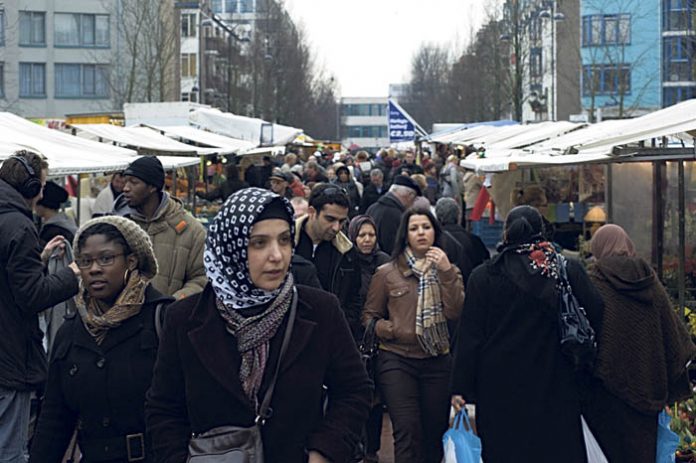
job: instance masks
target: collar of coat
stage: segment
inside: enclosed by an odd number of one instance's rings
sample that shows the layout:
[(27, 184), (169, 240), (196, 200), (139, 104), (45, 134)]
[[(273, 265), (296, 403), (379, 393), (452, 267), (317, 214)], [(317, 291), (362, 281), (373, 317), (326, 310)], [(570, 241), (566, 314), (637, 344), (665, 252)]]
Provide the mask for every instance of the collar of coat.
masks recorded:
[[(343, 232), (339, 231), (339, 232), (332, 241), (332, 245), (342, 254), (346, 254), (354, 246), (350, 240)], [(296, 219), (295, 224), (295, 247), (299, 244), (301, 233), (305, 224), (307, 223), (308, 219), (308, 215), (304, 215)]]

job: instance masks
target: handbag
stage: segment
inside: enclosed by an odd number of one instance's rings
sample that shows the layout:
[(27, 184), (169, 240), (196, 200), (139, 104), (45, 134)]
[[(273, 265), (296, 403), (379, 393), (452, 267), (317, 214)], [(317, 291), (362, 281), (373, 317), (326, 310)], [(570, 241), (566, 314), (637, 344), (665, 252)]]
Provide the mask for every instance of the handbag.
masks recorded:
[(363, 337), (359, 347), (361, 358), (370, 379), (375, 383), (377, 374), (376, 370), (377, 358), (379, 352), (378, 343), (378, 339), (375, 332), (378, 319), (373, 318), (369, 322), (363, 335)]
[(679, 437), (675, 432), (671, 430), (670, 425), (671, 418), (664, 409), (658, 414), (657, 443), (656, 463), (673, 463), (675, 460), (675, 454), (680, 441)]
[(557, 252), (556, 257), (558, 266), (560, 291), (559, 292), (559, 317), (558, 322), (561, 350), (571, 361), (576, 368), (580, 369), (585, 368), (590, 369), (594, 363), (597, 347), (595, 332), (590, 323), (585, 310), (574, 295), (566, 272), (567, 260)]
[(203, 433), (193, 435), (189, 442), (187, 463), (260, 463), (264, 461), (261, 429), (265, 423), (272, 415), (270, 404), (279, 372), (282, 359), (288, 347), (295, 320), (297, 301), (297, 292), (294, 288), (293, 299), (278, 361), (275, 367), (272, 379), (261, 403), (253, 427), (225, 426), (217, 427)]
[(481, 463), (482, 446), (480, 438), (474, 434), (465, 407), (456, 414), (452, 428), (447, 431), (443, 437), (444, 455), (445, 453), (444, 463)]

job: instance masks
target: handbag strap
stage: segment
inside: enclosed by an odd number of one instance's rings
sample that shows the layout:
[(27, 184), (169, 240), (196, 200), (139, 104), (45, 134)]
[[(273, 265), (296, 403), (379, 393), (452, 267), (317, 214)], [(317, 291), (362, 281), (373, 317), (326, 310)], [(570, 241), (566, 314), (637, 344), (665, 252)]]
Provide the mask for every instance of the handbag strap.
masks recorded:
[(267, 389), (255, 420), (256, 425), (263, 426), (265, 422), (271, 415), (270, 403), (274, 391), (282, 360), (287, 350), (294, 326), (296, 316), (297, 302), (298, 297), (296, 288), (293, 288), (293, 295), (288, 322), (286, 327), (280, 352), (271, 381)]

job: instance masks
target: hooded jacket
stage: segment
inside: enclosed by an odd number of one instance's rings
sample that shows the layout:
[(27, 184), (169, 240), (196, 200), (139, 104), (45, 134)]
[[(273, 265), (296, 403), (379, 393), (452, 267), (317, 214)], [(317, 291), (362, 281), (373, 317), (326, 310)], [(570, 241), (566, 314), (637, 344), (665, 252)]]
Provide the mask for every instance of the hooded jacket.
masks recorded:
[[(178, 299), (200, 292), (206, 284), (207, 280), (203, 263), (203, 257), (206, 235), (205, 227), (183, 208), (183, 203), (177, 198), (172, 197), (167, 193), (163, 191), (160, 205), (150, 220), (140, 213), (127, 207), (117, 208), (117, 214), (130, 218), (137, 223), (147, 232), (150, 237), (159, 266), (159, 271), (152, 282), (153, 287), (163, 294), (172, 296)], [(115, 202), (122, 205), (121, 197)]]
[(377, 226), (377, 240), (381, 250), (390, 255), (393, 251), (394, 241), (401, 221), (401, 217), (406, 208), (393, 193), (389, 192), (381, 196), (377, 202), (368, 208), (366, 214), (373, 218)]
[(68, 217), (65, 213), (60, 212), (44, 222), (43, 221), (39, 234), (40, 242), (43, 246), (50, 241), (53, 237), (60, 235), (64, 237), (69, 243), (73, 243), (74, 236), (78, 228), (74, 220)]
[(360, 321), (361, 309), (360, 291), (361, 287), (361, 275), (357, 252), (349, 238), (340, 231), (331, 242), (322, 242), (312, 251), (312, 243), (304, 228), (307, 223), (308, 216), (302, 216), (296, 220), (295, 237), (295, 252), (315, 264), (320, 282), (324, 290), (333, 293), (338, 298), (355, 339), (361, 337), (362, 329)]
[(598, 339), (598, 350), (595, 373), (607, 390), (638, 411), (656, 413), (667, 404), (690, 395), (686, 378), (686, 363), (696, 356), (696, 348), (686, 330), (673, 308), (668, 296), (648, 263), (640, 257), (610, 256), (599, 259), (590, 271), (590, 277), (605, 303), (602, 325)]
[(38, 322), (38, 313), (75, 295), (78, 290), (78, 279), (70, 268), (65, 268), (52, 275), (45, 276), (38, 235), (32, 219), (32, 214), (25, 200), (14, 188), (0, 179), (0, 387), (15, 390), (31, 390), (37, 388), (46, 378), (46, 359), (42, 344), (42, 336)]

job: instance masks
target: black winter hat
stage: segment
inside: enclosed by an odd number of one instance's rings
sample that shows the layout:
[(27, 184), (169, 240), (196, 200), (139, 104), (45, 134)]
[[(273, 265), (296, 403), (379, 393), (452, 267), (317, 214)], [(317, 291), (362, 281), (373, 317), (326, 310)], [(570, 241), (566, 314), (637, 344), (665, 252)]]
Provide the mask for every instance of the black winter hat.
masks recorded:
[(408, 176), (404, 175), (399, 175), (394, 178), (393, 184), (402, 186), (407, 187), (415, 191), (417, 196), (422, 196), (422, 192), (420, 187), (417, 182)]
[(49, 209), (58, 210), (62, 204), (66, 202), (68, 198), (68, 192), (53, 181), (47, 181), (44, 187), (42, 199), (36, 203)]
[(165, 175), (163, 166), (159, 159), (154, 156), (144, 156), (137, 159), (130, 164), (122, 174), (125, 176), (134, 176), (155, 187), (161, 191), (164, 186)]

